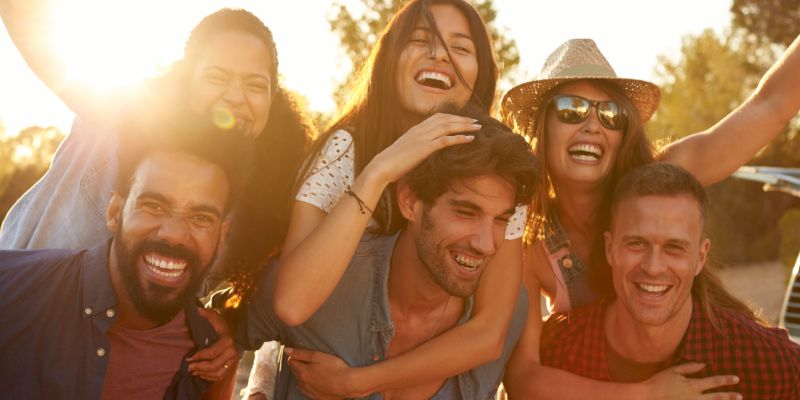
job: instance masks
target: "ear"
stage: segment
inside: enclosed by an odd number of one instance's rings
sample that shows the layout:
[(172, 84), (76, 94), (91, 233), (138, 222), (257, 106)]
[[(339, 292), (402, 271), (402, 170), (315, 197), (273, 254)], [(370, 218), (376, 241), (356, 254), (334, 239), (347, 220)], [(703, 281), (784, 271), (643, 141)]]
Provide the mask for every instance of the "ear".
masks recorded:
[(116, 232), (120, 225), (122, 216), (121, 217), (122, 209), (124, 204), (124, 200), (117, 192), (113, 191), (111, 193), (111, 198), (107, 209), (106, 220), (108, 229), (112, 232)]
[(223, 250), (224, 244), (226, 240), (230, 225), (230, 220), (226, 218), (222, 223), (221, 225), (219, 238), (217, 248), (217, 253), (219, 253)]
[(709, 239), (705, 238), (701, 243), (699, 251), (700, 255), (697, 266), (696, 267), (695, 276), (699, 275), (705, 265), (710, 249), (711, 244)]
[(422, 202), (416, 195), (410, 187), (406, 179), (402, 178), (397, 182), (396, 189), (397, 187), (397, 201), (399, 210), (405, 219), (410, 222), (412, 221), (416, 221), (418, 213), (416, 211), (422, 206)]
[(610, 231), (605, 231), (603, 237), (604, 235), (604, 239), (605, 249), (606, 259), (609, 265), (613, 268), (614, 266), (611, 259), (612, 239), (612, 235)]

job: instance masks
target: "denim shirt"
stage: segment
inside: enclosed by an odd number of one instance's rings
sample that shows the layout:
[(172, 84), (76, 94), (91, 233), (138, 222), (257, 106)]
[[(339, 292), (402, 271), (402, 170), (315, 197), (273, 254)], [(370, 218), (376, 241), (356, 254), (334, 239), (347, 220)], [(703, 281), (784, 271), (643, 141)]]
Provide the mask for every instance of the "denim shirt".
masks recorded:
[[(108, 256), (110, 241), (103, 241), (90, 249), (78, 251), (70, 250), (0, 251), (0, 362), (0, 398), (13, 399), (100, 399), (111, 349), (107, 333), (118, 316), (117, 302), (108, 267)], [(209, 383), (189, 373), (185, 357), (165, 393), (164, 399), (199, 399), (208, 388)], [(218, 336), (209, 323), (198, 312), (194, 302), (188, 302), (184, 308), (186, 319), (195, 347), (187, 353), (187, 357), (199, 349), (216, 341)]]
[[(272, 296), (275, 284), (275, 272), (273, 267), (259, 281), (258, 288), (237, 326), (237, 344), (244, 349), (258, 349), (263, 341), (278, 340), (288, 346), (319, 351), (336, 355), (352, 367), (366, 366), (385, 359), (387, 350), (395, 332), (394, 324), (391, 317), (388, 295), (388, 280), (391, 256), (398, 235), (366, 235), (362, 240), (342, 279), (328, 299), (310, 319), (300, 326), (290, 327), (280, 322), (272, 312)], [(485, 399), (494, 398), (496, 390), (502, 379), (505, 364), (522, 332), (527, 314), (527, 295), (522, 287), (514, 312), (501, 357), (457, 376), (458, 390), (449, 392), (459, 392), (462, 399)], [(286, 366), (286, 357), (284, 353), (278, 371), (274, 399), (307, 399), (296, 388), (297, 381)], [(458, 324), (466, 322), (470, 316), (473, 301), (468, 297), (464, 313)], [(382, 397), (379, 393), (374, 393), (368, 399), (378, 399)]]
[(101, 123), (75, 118), (71, 132), (60, 145), (49, 169), (42, 178), (21, 197), (10, 209), (0, 228), (0, 249), (79, 249), (88, 248), (109, 236), (105, 218), (111, 191), (116, 180), (118, 139), (114, 129)]

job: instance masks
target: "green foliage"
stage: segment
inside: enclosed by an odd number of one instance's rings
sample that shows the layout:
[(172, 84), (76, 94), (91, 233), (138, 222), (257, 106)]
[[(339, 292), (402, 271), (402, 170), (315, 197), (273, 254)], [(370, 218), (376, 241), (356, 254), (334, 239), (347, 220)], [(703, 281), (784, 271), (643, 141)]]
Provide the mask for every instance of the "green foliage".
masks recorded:
[(742, 28), (751, 34), (751, 38), (756, 41), (773, 43), (787, 47), (800, 33), (800, 0), (734, 0), (731, 9), (734, 27)]
[(746, 55), (731, 45), (736, 40), (728, 34), (720, 38), (711, 30), (707, 30), (696, 36), (687, 36), (683, 38), (679, 59), (673, 60), (660, 55), (657, 71), (657, 80), (662, 89), (662, 100), (657, 113), (648, 128), (651, 138), (655, 140), (670, 138), (674, 140), (710, 127), (740, 104), (756, 86), (763, 71), (749, 62)]
[[(675, 59), (660, 57), (657, 73), (663, 96), (658, 112), (647, 128), (650, 137), (654, 140), (667, 143), (693, 133), (708, 129), (744, 101), (757, 85), (762, 75), (778, 56), (775, 46), (750, 40), (743, 30), (732, 30), (719, 35), (709, 29), (698, 35), (684, 37), (679, 57)], [(715, 257), (729, 263), (762, 262), (776, 259), (783, 250), (782, 241), (795, 239), (782, 236), (786, 233), (778, 227), (778, 222), (789, 208), (800, 207), (800, 200), (780, 193), (763, 193), (757, 183), (728, 179), (707, 189), (712, 205), (709, 227)], [(752, 161), (752, 165), (800, 166), (800, 140), (796, 124), (782, 132)]]
[(57, 148), (64, 136), (57, 128), (30, 127), (23, 130), (16, 136), (4, 136), (0, 130), (0, 222), (14, 202), (47, 171)]
[[(378, 36), (395, 13), (407, 0), (362, 0), (355, 5), (350, 1), (346, 7), (343, 0), (336, 0), (334, 4), (329, 20), (332, 32), (338, 35), (345, 54), (352, 64), (354, 72), (361, 67), (368, 56)], [(497, 59), (501, 78), (509, 75), (520, 62), (520, 57), (514, 40), (507, 35), (506, 31), (495, 26), (495, 21), (497, 14), (493, 4), (493, 0), (474, 0), (473, 4), (485, 22), (493, 39), (493, 44)], [(345, 83), (352, 80), (352, 74), (347, 78), (337, 88), (333, 96), (338, 104), (343, 104), (346, 94), (346, 88)]]

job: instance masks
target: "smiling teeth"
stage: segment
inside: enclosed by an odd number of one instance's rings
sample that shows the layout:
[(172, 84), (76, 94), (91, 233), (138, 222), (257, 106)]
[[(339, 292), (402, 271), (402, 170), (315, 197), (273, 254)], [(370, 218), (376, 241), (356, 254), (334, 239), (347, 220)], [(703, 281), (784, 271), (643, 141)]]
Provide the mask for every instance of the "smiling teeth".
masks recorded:
[(589, 161), (600, 159), (602, 155), (602, 150), (599, 145), (589, 144), (577, 144), (570, 147), (569, 150), (573, 158), (580, 160)]
[(658, 293), (665, 292), (669, 287), (668, 285), (664, 285), (648, 284), (641, 283), (637, 286), (644, 291), (652, 293)]
[(437, 72), (427, 71), (423, 71), (416, 78), (417, 82), (421, 83), (428, 79), (434, 80), (442, 82), (447, 89), (451, 88), (452, 84), (450, 79), (447, 75)]
[(151, 255), (145, 255), (145, 260), (150, 270), (161, 276), (168, 278), (177, 278), (183, 273), (187, 266), (187, 262), (177, 262), (164, 260)]
[(466, 257), (462, 255), (455, 255), (454, 258), (457, 263), (469, 270), (474, 270), (479, 267), (481, 263), (481, 259), (473, 259)]

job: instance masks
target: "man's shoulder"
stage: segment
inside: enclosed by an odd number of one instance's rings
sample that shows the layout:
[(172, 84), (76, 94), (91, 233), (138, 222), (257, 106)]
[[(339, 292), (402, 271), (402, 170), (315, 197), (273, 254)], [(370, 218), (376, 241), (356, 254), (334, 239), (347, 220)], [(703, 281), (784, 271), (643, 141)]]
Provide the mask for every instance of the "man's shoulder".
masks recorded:
[(720, 307), (715, 307), (714, 310), (719, 318), (723, 328), (722, 337), (734, 342), (736, 346), (744, 346), (757, 347), (761, 349), (765, 352), (772, 352), (777, 354), (788, 355), (793, 354), (796, 362), (800, 362), (800, 346), (789, 339), (788, 332), (784, 329), (776, 327), (765, 326), (750, 319), (736, 311)]
[(38, 268), (46, 268), (55, 266), (72, 264), (76, 260), (81, 257), (86, 250), (48, 249), (42, 250), (0, 250), (0, 272), (17, 272), (23, 270), (34, 270)]
[(591, 334), (595, 327), (602, 327), (602, 315), (605, 307), (604, 303), (598, 302), (589, 305), (565, 312), (552, 314), (545, 322), (542, 329), (541, 344), (542, 349), (553, 347), (560, 343), (563, 344), (573, 342), (565, 340), (571, 338), (575, 338)]

